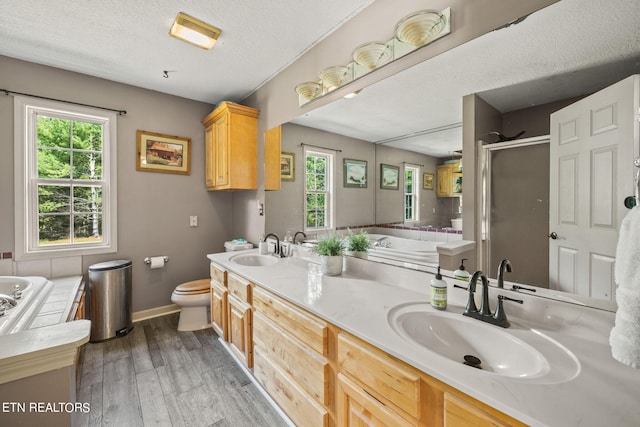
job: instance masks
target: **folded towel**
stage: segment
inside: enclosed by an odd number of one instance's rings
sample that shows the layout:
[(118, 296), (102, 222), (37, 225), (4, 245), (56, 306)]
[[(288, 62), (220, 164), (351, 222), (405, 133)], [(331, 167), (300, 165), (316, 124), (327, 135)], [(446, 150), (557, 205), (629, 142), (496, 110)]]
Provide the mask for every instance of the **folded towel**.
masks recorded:
[(616, 286), (616, 301), (618, 305), (614, 326), (611, 332), (609, 341), (614, 359), (629, 366), (640, 369), (640, 207), (636, 207), (627, 213), (621, 224), (616, 252), (615, 278)]
[(619, 237), (616, 250), (615, 277), (615, 281), (618, 287), (633, 288), (640, 291), (640, 205), (630, 210), (622, 221), (619, 232)]

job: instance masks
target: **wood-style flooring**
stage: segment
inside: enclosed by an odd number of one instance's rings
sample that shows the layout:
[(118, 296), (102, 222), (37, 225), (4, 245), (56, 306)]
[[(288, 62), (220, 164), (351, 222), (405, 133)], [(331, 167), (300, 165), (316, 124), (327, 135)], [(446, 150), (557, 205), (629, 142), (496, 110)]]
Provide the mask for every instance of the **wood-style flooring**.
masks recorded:
[(86, 426), (146, 427), (153, 426), (283, 426), (287, 425), (220, 343), (216, 334), (210, 329), (191, 332), (177, 332), (178, 314), (138, 322), (127, 336), (99, 343), (87, 343), (78, 370), (79, 379), (77, 401), (90, 403), (90, 411), (85, 414), (77, 413), (76, 426)]

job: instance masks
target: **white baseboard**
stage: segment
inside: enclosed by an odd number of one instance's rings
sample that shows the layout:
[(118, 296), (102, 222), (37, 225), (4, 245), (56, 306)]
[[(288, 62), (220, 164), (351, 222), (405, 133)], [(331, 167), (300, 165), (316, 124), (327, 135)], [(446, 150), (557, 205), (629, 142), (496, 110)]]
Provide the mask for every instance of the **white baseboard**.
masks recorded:
[(135, 323), (144, 320), (152, 318), (159, 317), (178, 312), (180, 311), (180, 307), (175, 304), (171, 304), (165, 306), (157, 307), (132, 313), (132, 321)]

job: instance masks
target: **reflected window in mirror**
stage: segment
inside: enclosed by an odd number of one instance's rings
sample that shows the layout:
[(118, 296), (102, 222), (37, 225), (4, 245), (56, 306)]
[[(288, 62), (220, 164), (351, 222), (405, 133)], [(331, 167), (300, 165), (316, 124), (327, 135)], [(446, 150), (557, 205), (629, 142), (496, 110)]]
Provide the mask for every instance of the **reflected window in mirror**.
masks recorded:
[(305, 232), (315, 232), (328, 230), (333, 228), (334, 224), (334, 153), (316, 149), (305, 149), (304, 153), (305, 163)]
[(405, 166), (405, 174), (404, 187), (405, 191), (404, 204), (404, 222), (411, 222), (418, 221), (419, 217), (418, 207), (419, 209), (419, 197), (418, 186), (416, 180), (419, 175), (419, 171), (417, 167), (409, 166)]

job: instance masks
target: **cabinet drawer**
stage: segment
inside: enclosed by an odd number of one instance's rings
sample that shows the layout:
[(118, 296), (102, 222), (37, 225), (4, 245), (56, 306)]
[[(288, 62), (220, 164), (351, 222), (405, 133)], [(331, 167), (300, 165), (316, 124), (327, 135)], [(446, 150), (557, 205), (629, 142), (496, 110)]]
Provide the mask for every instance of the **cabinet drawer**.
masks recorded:
[(228, 273), (227, 278), (227, 285), (230, 294), (247, 303), (251, 304), (251, 283), (244, 279), (231, 273)]
[(353, 378), (367, 387), (367, 391), (377, 399), (386, 404), (390, 403), (414, 418), (419, 418), (420, 387), (421, 383), (420, 376), (382, 352), (349, 335), (342, 332), (338, 336), (338, 363), (340, 372), (347, 373)]
[(408, 427), (415, 425), (402, 418), (350, 380), (342, 374), (338, 374), (338, 426), (387, 426)]
[(465, 427), (471, 425), (478, 427), (506, 427), (512, 425), (503, 422), (499, 419), (492, 416), (481, 409), (445, 391), (444, 396), (444, 427)]
[(314, 316), (299, 309), (292, 304), (256, 286), (253, 290), (253, 306), (255, 311), (259, 312), (310, 348), (322, 355), (327, 356), (328, 352), (328, 327), (326, 322)]
[(253, 317), (254, 349), (258, 348), (283, 371), (287, 373), (308, 394), (321, 404), (329, 405), (330, 401), (329, 384), (329, 363), (325, 358), (310, 350), (291, 337), (259, 312), (255, 312)]
[(329, 423), (329, 416), (328, 411), (315, 401), (309, 398), (306, 394), (287, 374), (280, 370), (267, 356), (262, 353), (260, 348), (256, 348), (254, 356), (254, 375), (268, 393), (284, 411), (287, 415), (294, 422), (296, 426), (308, 426), (313, 427), (318, 426), (327, 427)]
[(218, 266), (211, 262), (210, 267), (210, 275), (212, 279), (222, 286), (226, 286), (226, 282), (227, 272), (223, 268)]

